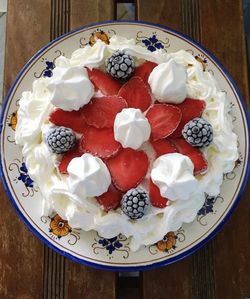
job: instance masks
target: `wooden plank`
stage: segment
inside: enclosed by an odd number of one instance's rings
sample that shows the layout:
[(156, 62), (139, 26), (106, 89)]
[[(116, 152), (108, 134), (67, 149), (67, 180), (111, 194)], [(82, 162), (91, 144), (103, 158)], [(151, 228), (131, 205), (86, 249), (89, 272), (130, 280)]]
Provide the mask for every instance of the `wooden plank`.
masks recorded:
[[(6, 196), (1, 184), (0, 191), (1, 210), (0, 225), (1, 228), (0, 233), (0, 298), (35, 298), (39, 299), (43, 297), (43, 245), (26, 227), (17, 215)], [(22, 67), (29, 58), (41, 47), (49, 41), (49, 36), (50, 16), (47, 11), (50, 11), (50, 0), (41, 0), (37, 1), (34, 7), (34, 1), (30, 0), (25, 1), (21, 0), (8, 0), (7, 30), (5, 63), (4, 92), (5, 96), (11, 84)]]
[(173, 1), (169, 0), (159, 0), (155, 2), (151, 0), (136, 0), (137, 5), (138, 19), (142, 21), (147, 21), (160, 24), (180, 31), (182, 30), (182, 0), (177, 0)]
[(112, 0), (72, 0), (71, 3), (71, 8), (70, 12), (71, 20), (70, 27), (71, 25), (71, 30), (88, 24), (103, 21), (110, 20), (114, 19), (114, 1)]
[[(90, 299), (101, 298), (99, 297), (110, 299), (115, 298), (116, 274), (111, 272), (93, 269), (73, 262), (69, 260), (66, 260), (66, 270), (67, 294), (68, 298), (80, 299), (83, 298)], [(113, 1), (111, 0), (104, 0), (100, 1), (94, 0), (87, 0), (83, 1), (79, 0), (71, 0), (70, 15), (70, 28), (71, 30), (81, 26), (87, 25), (88, 23), (112, 19), (114, 18)]]
[[(158, 269), (144, 272), (142, 281), (143, 293), (144, 299), (159, 298), (191, 298), (192, 286), (192, 258), (190, 257), (175, 264)], [(138, 0), (138, 19), (144, 21), (148, 21), (160, 24), (180, 31), (184, 31), (185, 25), (183, 27), (183, 20), (185, 19), (183, 15), (183, 6), (182, 1), (178, 0), (177, 1), (165, 0), (157, 1), (157, 4), (150, 0)]]
[(98, 298), (109, 299), (115, 298), (116, 293), (115, 289), (116, 277), (115, 273), (102, 270), (97, 270), (92, 268), (77, 264), (69, 260), (66, 260), (66, 268), (68, 272), (67, 275), (67, 294), (68, 298), (80, 299), (84, 298), (89, 299), (94, 299)]
[(40, 0), (36, 1), (36, 5), (34, 5), (34, 1), (30, 0), (23, 1), (19, 0), (16, 1), (12, 0), (8, 0), (7, 27), (6, 46), (4, 84), (4, 93), (5, 96), (11, 84), (14, 80), (17, 74), (23, 66), (31, 57), (34, 54), (49, 41), (50, 15), (50, 0)]
[[(250, 241), (250, 222), (249, 213), (250, 207), (249, 196), (250, 186), (248, 185), (245, 194), (236, 210), (227, 224), (214, 240), (213, 243), (215, 294), (215, 298), (242, 298), (250, 296), (250, 253), (249, 249)], [(201, 38), (202, 44), (210, 50), (225, 66), (229, 71), (237, 83), (246, 102), (249, 108), (249, 99), (247, 73), (247, 67), (243, 20), (243, 16), (242, 1), (231, 1), (227, 0), (210, 2), (200, 0)]]

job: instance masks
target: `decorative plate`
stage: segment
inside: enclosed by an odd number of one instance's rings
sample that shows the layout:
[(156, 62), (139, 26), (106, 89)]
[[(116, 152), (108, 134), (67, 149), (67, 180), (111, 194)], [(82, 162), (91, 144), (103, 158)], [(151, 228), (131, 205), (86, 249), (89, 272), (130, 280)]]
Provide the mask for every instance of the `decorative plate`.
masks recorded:
[[(223, 66), (204, 48), (189, 38), (179, 33), (169, 29), (146, 23), (132, 22), (108, 22), (84, 27), (66, 34), (51, 42), (34, 55), (21, 71), (17, 77), (9, 92), (3, 108), (1, 122), (1, 174), (5, 189), (11, 201), (19, 215), (30, 229), (46, 244), (61, 254), (83, 264), (98, 268), (123, 271), (142, 270), (169, 264), (185, 257), (197, 250), (216, 234), (232, 212), (244, 190), (249, 172), (249, 121), (244, 103), (235, 84)], [(182, 49), (190, 52), (198, 60), (202, 63), (203, 67), (214, 75), (220, 86), (227, 94), (231, 104), (235, 131), (239, 138), (239, 149), (240, 157), (234, 171), (225, 175), (220, 195), (216, 198), (208, 197), (202, 209), (198, 212), (196, 220), (191, 224), (185, 225), (176, 232), (170, 232), (158, 243), (144, 248), (138, 252), (130, 252), (129, 240), (122, 235), (109, 239), (103, 238), (93, 231), (87, 232), (71, 228), (60, 216), (56, 214), (49, 217), (41, 217), (41, 195), (35, 183), (30, 178), (21, 153), (21, 148), (14, 143), (15, 126), (18, 120), (16, 115), (19, 100), (23, 91), (30, 90), (34, 80), (43, 76), (53, 76), (54, 60), (61, 55), (70, 56), (72, 52), (78, 48), (95, 42), (95, 38), (100, 38), (106, 43), (114, 33), (135, 39), (137, 43), (145, 47), (151, 52), (161, 48), (168, 52), (172, 52)]]

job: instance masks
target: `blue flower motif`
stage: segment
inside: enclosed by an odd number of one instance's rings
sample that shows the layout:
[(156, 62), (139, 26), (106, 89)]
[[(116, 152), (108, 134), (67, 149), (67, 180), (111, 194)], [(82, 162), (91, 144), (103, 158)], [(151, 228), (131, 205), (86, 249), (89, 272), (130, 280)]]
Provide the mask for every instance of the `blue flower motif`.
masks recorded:
[(23, 162), (20, 168), (20, 171), (26, 173), (27, 175), (28, 171), (28, 170), (25, 163)]
[(46, 61), (45, 64), (46, 62), (46, 68), (43, 73), (43, 76), (46, 77), (52, 77), (53, 73), (52, 71), (55, 67), (54, 63), (50, 61)]
[(208, 215), (206, 214), (212, 213), (214, 212), (213, 207), (214, 204), (216, 200), (216, 197), (208, 196), (207, 194), (205, 201), (205, 202), (202, 208), (199, 210), (197, 215), (199, 216), (203, 215), (202, 216)]
[(20, 170), (20, 174), (18, 178), (18, 180), (22, 181), (25, 185), (27, 187), (33, 188), (34, 184), (33, 186), (33, 181), (28, 174), (28, 171), (26, 166), (24, 162), (21, 165)]
[(104, 238), (99, 240), (98, 243), (102, 245), (109, 253), (110, 254), (117, 249), (121, 248), (123, 246), (122, 243), (120, 243), (117, 237), (112, 237), (114, 238), (106, 239)]
[(49, 61), (44, 62), (46, 63), (47, 67), (45, 68), (50, 69), (54, 69), (55, 66), (53, 62)]
[(155, 34), (150, 37), (146, 39), (142, 40), (142, 41), (149, 51), (153, 52), (157, 50), (158, 49), (163, 49), (164, 47), (161, 42), (157, 39), (157, 38)]

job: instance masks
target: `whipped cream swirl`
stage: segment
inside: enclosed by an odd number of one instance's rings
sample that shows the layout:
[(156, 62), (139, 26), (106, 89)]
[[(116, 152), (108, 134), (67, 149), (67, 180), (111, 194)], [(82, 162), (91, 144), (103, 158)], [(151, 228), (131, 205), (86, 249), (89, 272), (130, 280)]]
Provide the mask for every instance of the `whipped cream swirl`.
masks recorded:
[(86, 69), (81, 67), (70, 67), (72, 68), (64, 67), (56, 67), (54, 70), (53, 76), (47, 86), (48, 90), (50, 91), (52, 96), (51, 101), (53, 105), (62, 109), (66, 111), (78, 110), (89, 102), (94, 94), (94, 88), (91, 82), (88, 77)]
[(148, 80), (150, 86), (153, 94), (159, 102), (162, 102), (178, 104), (184, 101), (187, 95), (186, 88), (186, 80), (187, 76), (186, 73), (186, 69), (181, 65), (175, 62), (174, 59), (170, 59), (168, 62), (160, 64), (154, 68), (149, 77)]
[(149, 139), (151, 132), (151, 128), (149, 123), (147, 119), (143, 114), (140, 109), (130, 108), (126, 108), (116, 115), (114, 126), (114, 132), (115, 140), (121, 143), (124, 148), (130, 147), (131, 148), (136, 149), (140, 148), (143, 143)]
[(70, 162), (67, 168), (68, 174), (68, 189), (71, 193), (75, 194), (80, 198), (85, 198), (89, 197), (98, 196), (106, 192), (108, 188), (111, 183), (111, 177), (107, 167), (101, 159), (90, 154), (86, 153), (79, 157), (73, 158)]
[(193, 174), (194, 166), (192, 162), (188, 157), (178, 153), (172, 153), (168, 154), (165, 154), (159, 157), (154, 161), (151, 173), (151, 179), (158, 187), (162, 196), (171, 200), (188, 200), (193, 194), (197, 192), (202, 193), (199, 189), (198, 182)]

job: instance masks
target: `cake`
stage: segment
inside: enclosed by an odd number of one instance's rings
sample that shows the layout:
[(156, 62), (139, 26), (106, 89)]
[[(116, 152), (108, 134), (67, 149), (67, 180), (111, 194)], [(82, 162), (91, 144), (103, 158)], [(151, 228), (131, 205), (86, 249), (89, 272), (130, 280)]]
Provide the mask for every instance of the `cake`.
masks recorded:
[(206, 196), (218, 196), (224, 175), (232, 170), (238, 157), (237, 137), (233, 130), (229, 101), (211, 73), (204, 71), (202, 64), (189, 53), (183, 50), (173, 53), (167, 53), (162, 49), (152, 52), (139, 45), (132, 39), (114, 35), (107, 44), (100, 40), (83, 48), (75, 50), (70, 59), (62, 56), (56, 59), (52, 77), (41, 77), (34, 81), (32, 91), (23, 92), (20, 102), (15, 138), (17, 144), (22, 145), (22, 153), (30, 176), (39, 187), (43, 200), (42, 215), (48, 216), (56, 212), (74, 228), (79, 228), (85, 231), (94, 230), (103, 238), (111, 238), (121, 233), (130, 239), (130, 249), (135, 251), (146, 245), (151, 245), (162, 239), (166, 233), (180, 228), (182, 224), (192, 222), (203, 205)]

